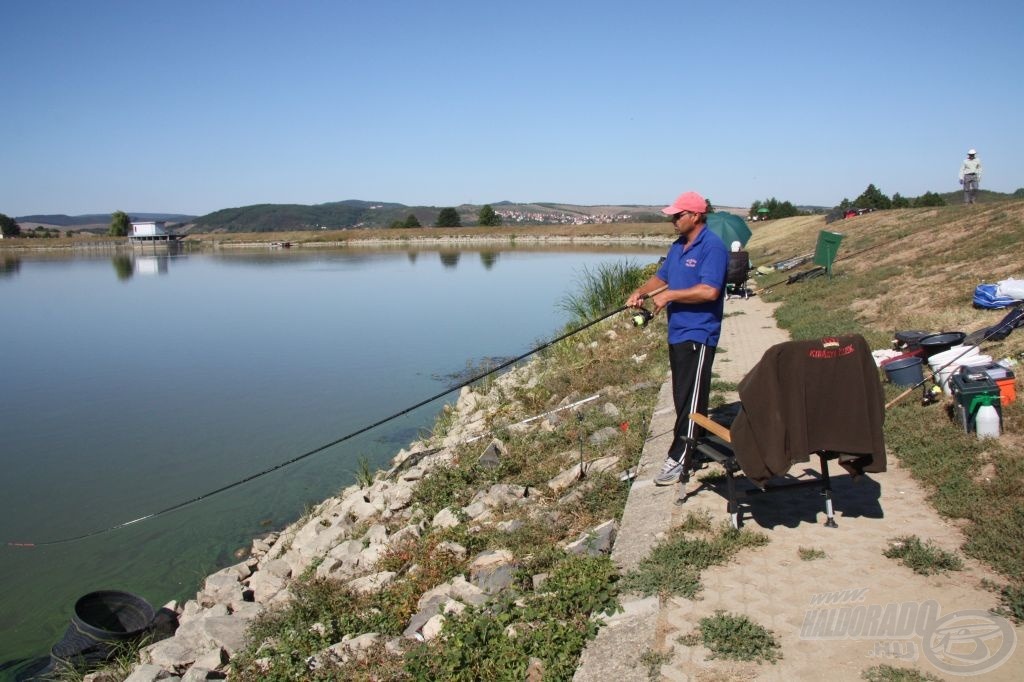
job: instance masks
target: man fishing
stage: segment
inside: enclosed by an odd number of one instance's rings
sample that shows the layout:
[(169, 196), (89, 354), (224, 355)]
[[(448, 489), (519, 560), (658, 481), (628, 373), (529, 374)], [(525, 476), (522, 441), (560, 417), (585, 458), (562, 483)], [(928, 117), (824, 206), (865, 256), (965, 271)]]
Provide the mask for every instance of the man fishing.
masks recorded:
[(640, 307), (649, 293), (655, 310), (667, 309), (669, 353), (676, 418), (673, 439), (661, 472), (654, 479), (655, 485), (670, 485), (678, 481), (687, 482), (692, 468), (692, 442), (698, 428), (687, 416), (692, 412), (707, 413), (713, 361), (721, 330), (728, 256), (726, 246), (718, 236), (706, 228), (707, 201), (699, 194), (691, 191), (682, 194), (661, 212), (669, 216), (678, 238), (670, 247), (666, 257), (657, 272), (627, 298), (626, 306)]

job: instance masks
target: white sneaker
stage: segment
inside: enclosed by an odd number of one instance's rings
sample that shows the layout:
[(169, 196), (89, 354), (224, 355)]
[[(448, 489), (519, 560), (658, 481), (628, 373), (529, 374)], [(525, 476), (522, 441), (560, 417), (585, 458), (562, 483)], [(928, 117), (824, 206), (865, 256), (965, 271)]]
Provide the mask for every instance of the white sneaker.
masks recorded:
[(663, 486), (672, 485), (679, 481), (681, 475), (683, 470), (683, 465), (681, 461), (677, 461), (668, 456), (660, 472), (654, 479), (655, 486)]

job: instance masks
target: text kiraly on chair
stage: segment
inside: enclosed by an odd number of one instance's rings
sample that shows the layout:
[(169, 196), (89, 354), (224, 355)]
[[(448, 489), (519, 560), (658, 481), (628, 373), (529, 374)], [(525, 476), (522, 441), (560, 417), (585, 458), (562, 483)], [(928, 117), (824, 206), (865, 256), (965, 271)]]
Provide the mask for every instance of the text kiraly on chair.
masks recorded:
[[(689, 416), (710, 434), (697, 441), (696, 453), (698, 461), (717, 461), (726, 468), (728, 508), (734, 526), (739, 527), (739, 500), (749, 496), (807, 486), (819, 486), (825, 498), (826, 526), (835, 527), (828, 462), (835, 459), (854, 477), (887, 470), (883, 432), (884, 394), (868, 343), (858, 334), (785, 342), (771, 347), (739, 384), (740, 409), (729, 429), (697, 413)], [(785, 475), (795, 463), (807, 462), (812, 454), (819, 455), (821, 466), (821, 478), (769, 485), (771, 479)], [(758, 488), (739, 492), (734, 476), (741, 472)]]

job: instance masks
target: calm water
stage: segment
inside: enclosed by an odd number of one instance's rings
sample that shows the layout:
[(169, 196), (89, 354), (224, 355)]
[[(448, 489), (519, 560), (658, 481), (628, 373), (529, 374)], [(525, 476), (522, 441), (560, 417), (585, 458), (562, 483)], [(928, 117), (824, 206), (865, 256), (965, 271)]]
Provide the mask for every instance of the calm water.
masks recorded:
[(49, 259), (0, 255), (0, 527), (0, 677), (11, 677), (21, 660), (45, 654), (64, 632), (76, 598), (97, 588), (133, 591), (158, 606), (170, 599), (190, 597), (205, 574), (234, 561), (231, 554), (257, 534), (295, 520), (305, 508), (349, 485), (360, 456), (380, 466), (433, 422), (442, 400), (284, 469), (181, 510), (108, 533), (68, 543), (30, 548), (7, 547), (6, 542), (47, 542), (107, 528), (188, 500), (332, 441), (416, 403), (457, 382), (452, 376), (489, 357), (515, 357), (557, 334), (568, 320), (556, 301), (576, 288), (583, 269), (612, 261), (653, 262), (661, 250), (553, 252), (495, 251), (278, 252)]

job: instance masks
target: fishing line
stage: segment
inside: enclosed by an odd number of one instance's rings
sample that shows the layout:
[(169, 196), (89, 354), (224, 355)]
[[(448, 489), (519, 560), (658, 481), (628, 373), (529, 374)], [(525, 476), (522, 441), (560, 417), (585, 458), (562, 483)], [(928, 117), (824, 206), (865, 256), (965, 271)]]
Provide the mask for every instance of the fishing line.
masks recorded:
[(285, 461), (203, 494), (135, 519), (77, 535), (53, 540), (34, 542), (6, 542), (8, 547), (33, 547), (59, 545), (90, 538), (117, 530), (170, 513), (227, 491), (284, 468), (365, 433), (375, 428), (409, 413), (436, 400), (504, 369), (559, 342), (577, 334), (629, 308), (624, 305), (591, 321), (504, 362), (497, 366), (481, 373), (418, 402), (402, 410), (329, 442), (302, 453)]

